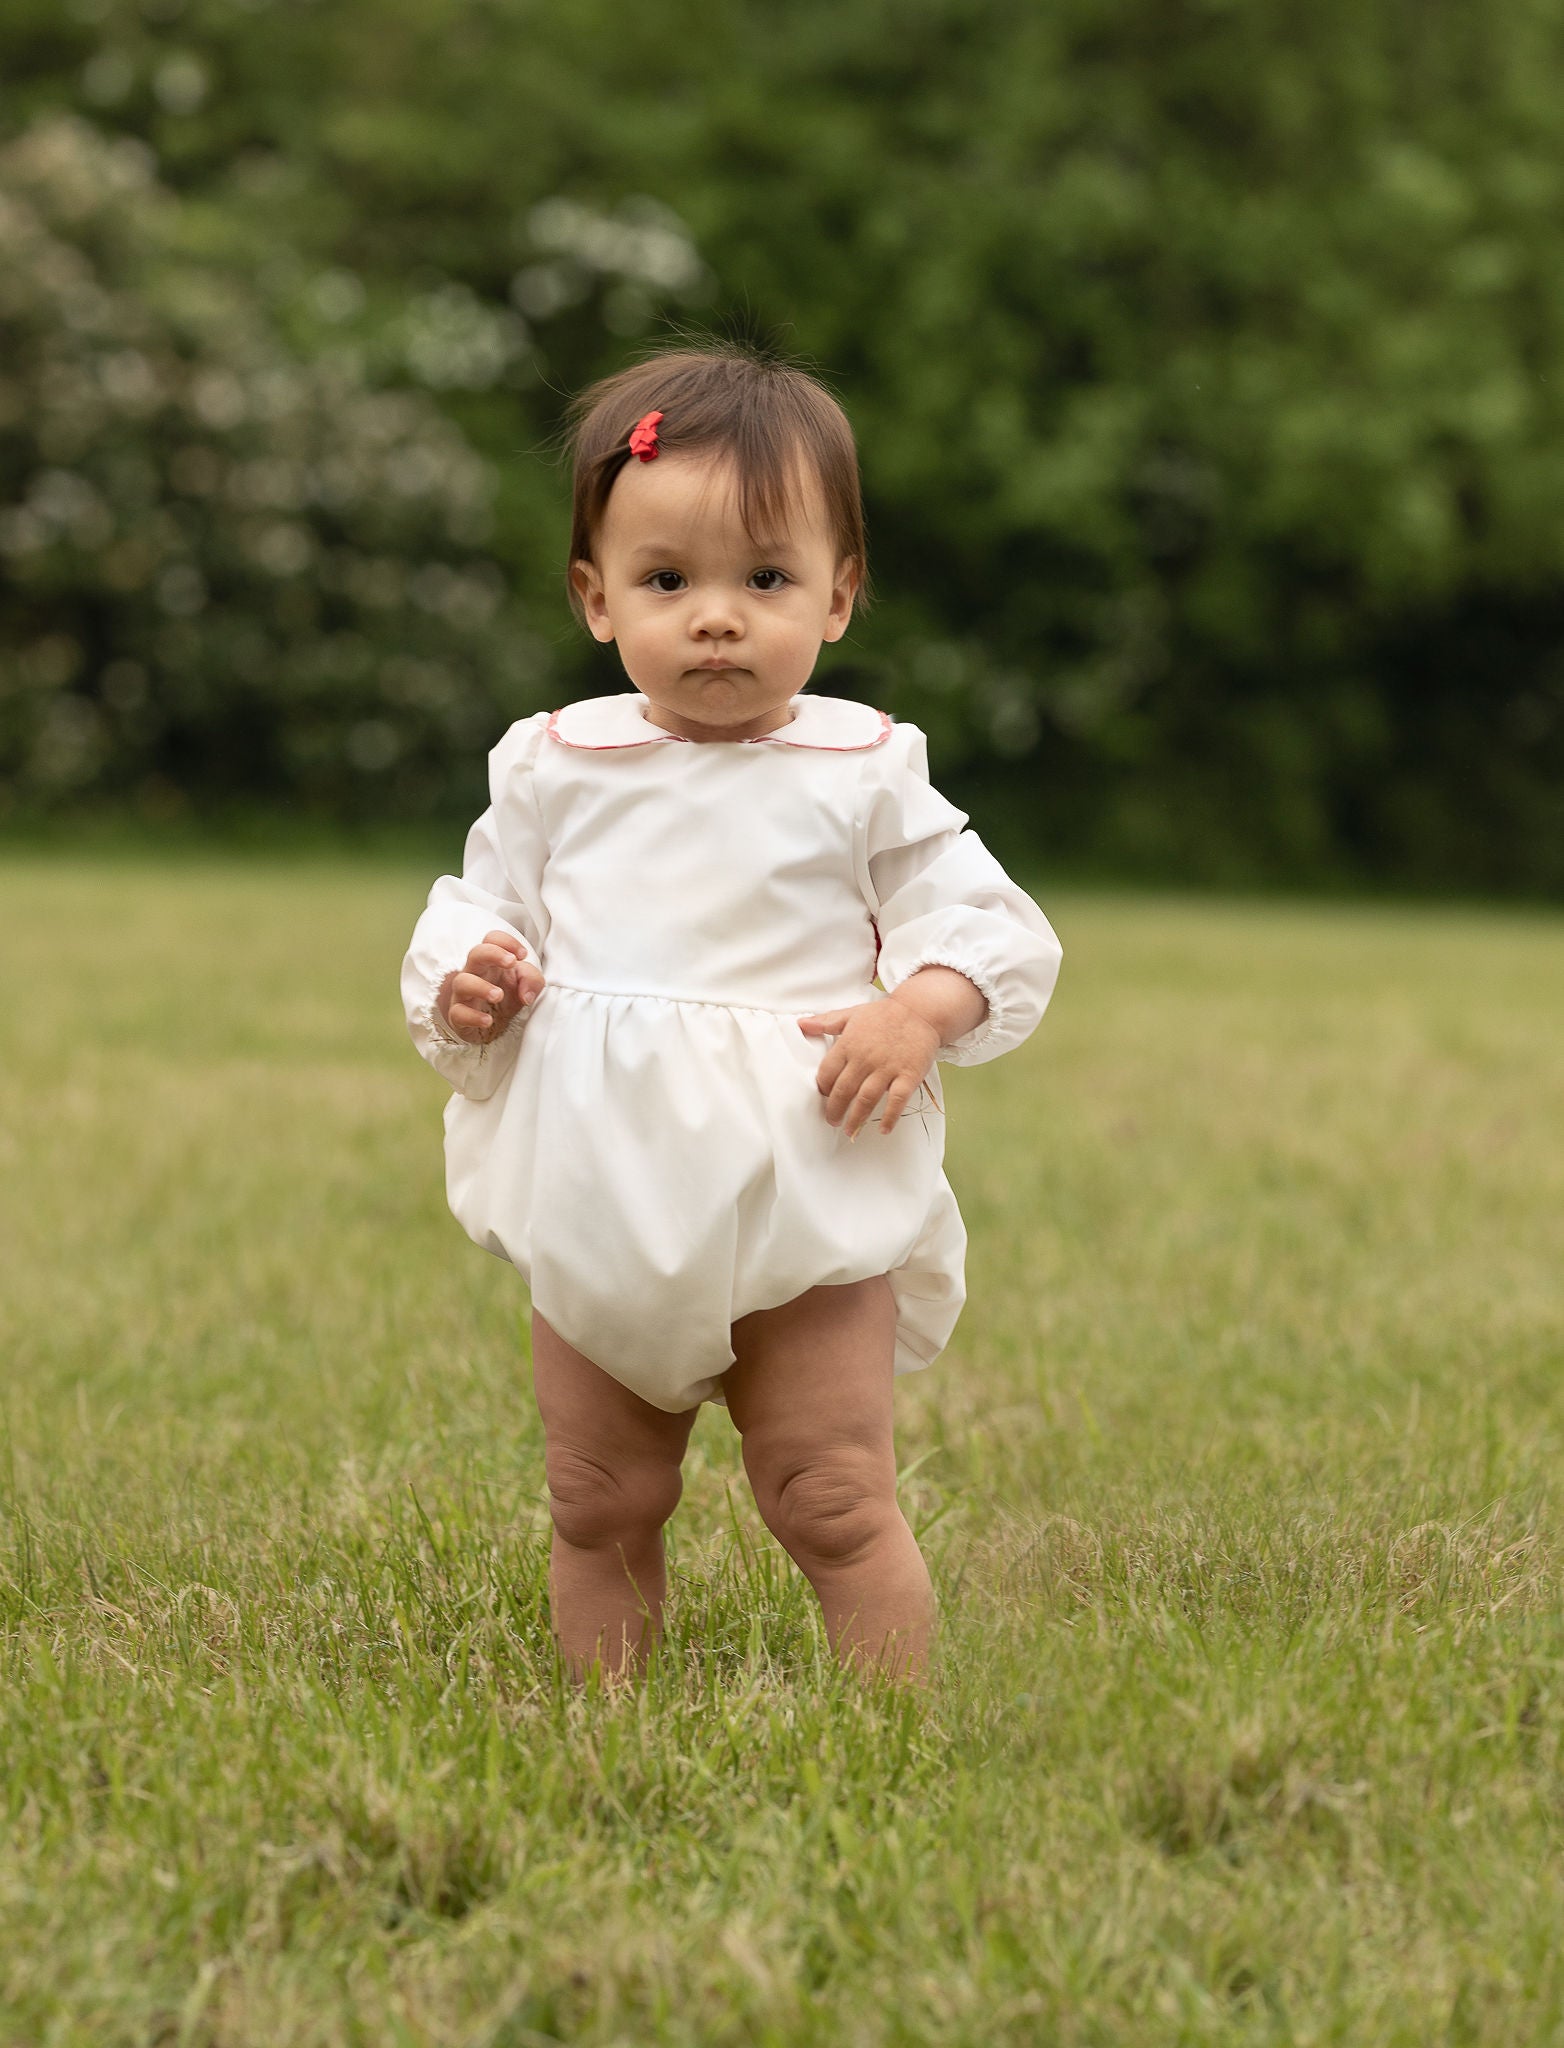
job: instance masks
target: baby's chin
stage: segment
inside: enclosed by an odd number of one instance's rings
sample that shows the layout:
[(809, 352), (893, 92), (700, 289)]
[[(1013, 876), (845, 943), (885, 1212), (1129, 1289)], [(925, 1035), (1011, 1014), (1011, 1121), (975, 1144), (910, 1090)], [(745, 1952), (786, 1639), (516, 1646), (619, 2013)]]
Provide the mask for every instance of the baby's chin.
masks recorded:
[(720, 731), (733, 727), (779, 725), (788, 722), (792, 690), (782, 691), (781, 686), (760, 684), (749, 671), (714, 671), (707, 674), (691, 673), (672, 686), (656, 685), (650, 690), (638, 684), (651, 705), (654, 722), (675, 726), (680, 720)]

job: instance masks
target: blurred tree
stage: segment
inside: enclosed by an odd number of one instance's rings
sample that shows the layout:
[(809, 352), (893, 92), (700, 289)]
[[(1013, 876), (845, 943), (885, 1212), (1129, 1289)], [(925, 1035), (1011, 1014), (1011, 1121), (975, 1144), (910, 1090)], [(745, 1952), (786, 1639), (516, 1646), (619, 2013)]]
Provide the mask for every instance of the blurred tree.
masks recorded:
[(1389, 3), (1296, 12), (1262, 0), (1069, 0), (1042, 10), (1018, 0), (860, 0), (852, 8), (806, 5), (712, 104), (700, 198), (680, 199), (707, 260), (768, 310), (799, 306), (804, 337), (848, 388), (866, 453), (886, 604), (874, 623), (884, 696), (918, 711), (948, 759), (963, 746), (1023, 755), (1039, 827), (1055, 845), (1174, 871), (1421, 874), (1446, 884), (1564, 886), (1564, 392), (1564, 139), (1553, 88), (1564, 64), (1564, 9), (1532, 0), (1497, 13), (1469, 0), (1412, 15)]
[(1059, 0), (807, 0), (780, 12), (733, 0), (624, 11), (599, 0), (374, 0), (14, 0), (0, 37), (16, 122), (65, 101), (150, 144), (215, 261), (267, 244), (270, 300), (298, 351), (353, 359), (371, 386), (421, 386), (496, 467), (494, 550), (556, 651), (560, 693), (607, 686), (608, 669), (566, 626), (559, 590), (564, 495), (544, 456), (565, 395), (679, 316), (775, 330), (831, 373), (861, 430), (882, 606), (834, 657), (830, 678), (928, 724), (943, 762), (994, 763), (1042, 841), (1085, 858), (1185, 874), (1397, 875), (1475, 886), (1564, 887), (1564, 418), (1555, 363), (1564, 348), (1564, 134), (1552, 100), (1564, 50), (1559, 0), (1457, 1), (1415, 14), (1395, 0), (1294, 11), (1275, 0)]
[(356, 358), (326, 348), (303, 358), (280, 337), (259, 293), (235, 271), (200, 259), (184, 206), (157, 183), (145, 147), (62, 116), (38, 121), (0, 151), (0, 480), (0, 802), (14, 814), (102, 792), (131, 797), (154, 809), (281, 797), (330, 815), (413, 814), (449, 807), (453, 781), (481, 787), (481, 756), (497, 728), (549, 698), (547, 647), (526, 628), (484, 543), (492, 530), (492, 474), (430, 402), (413, 393), (370, 390)]

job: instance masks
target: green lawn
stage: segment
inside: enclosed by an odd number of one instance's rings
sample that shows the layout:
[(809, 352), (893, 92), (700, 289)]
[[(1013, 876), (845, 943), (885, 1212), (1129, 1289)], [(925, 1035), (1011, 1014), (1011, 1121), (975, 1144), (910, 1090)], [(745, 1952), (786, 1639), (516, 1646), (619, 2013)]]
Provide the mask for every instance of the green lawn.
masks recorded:
[(429, 874), (383, 865), (0, 861), (7, 1001), (0, 1016), (0, 1790), (0, 2044), (27, 2044), (758, 2044), (1523, 2043), (1564, 2041), (1564, 1651), (1557, 1486), (1564, 1432), (1564, 919), (1041, 893), (1067, 949), (1057, 1008), (1022, 1053), (950, 1080), (950, 1169), (972, 1230), (971, 1302), (949, 1353), (898, 1390), (906, 1504), (935, 1564), (943, 1625), (932, 1701), (865, 1694), (828, 1663), (805, 1586), (758, 1525), (725, 1414), (703, 1411), (671, 1540), (676, 1589), (667, 1662), (641, 1692), (572, 1698), (556, 1676), (543, 1601), (546, 1515), (519, 1280), (465, 1241), (443, 1207), (439, 1084), (406, 1043), (393, 984)]

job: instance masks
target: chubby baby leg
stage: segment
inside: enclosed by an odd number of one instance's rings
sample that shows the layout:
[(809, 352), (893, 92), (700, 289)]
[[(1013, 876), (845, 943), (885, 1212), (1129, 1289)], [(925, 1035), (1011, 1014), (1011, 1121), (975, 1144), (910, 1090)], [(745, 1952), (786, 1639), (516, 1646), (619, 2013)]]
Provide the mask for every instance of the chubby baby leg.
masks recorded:
[(848, 1285), (817, 1287), (781, 1307), (745, 1316), (732, 1330), (736, 1362), (723, 1380), (730, 1414), (742, 1434), (744, 1463), (765, 1522), (812, 1584), (833, 1646), (842, 1662), (920, 1681), (925, 1671), (935, 1604), (927, 1568), (896, 1500), (892, 1401), (896, 1309), (888, 1280), (880, 1277)]
[(682, 1461), (698, 1409), (669, 1414), (645, 1402), (563, 1340), (541, 1316), (533, 1312), (534, 1386), (546, 1438), (545, 1456), (553, 1531), (549, 1587), (554, 1631), (570, 1675), (579, 1681), (596, 1660), (612, 1676), (643, 1666), (650, 1643), (660, 1635), (667, 1580), (661, 1531), (680, 1497)]

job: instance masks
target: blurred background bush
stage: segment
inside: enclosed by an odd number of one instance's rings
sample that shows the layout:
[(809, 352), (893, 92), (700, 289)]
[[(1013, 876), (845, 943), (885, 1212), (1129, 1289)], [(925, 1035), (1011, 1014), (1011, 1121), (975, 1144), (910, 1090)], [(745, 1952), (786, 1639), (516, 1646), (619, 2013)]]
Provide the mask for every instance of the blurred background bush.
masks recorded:
[(774, 337), (827, 372), (860, 430), (880, 604), (822, 667), (822, 682), (925, 724), (945, 781), (1042, 853), (1119, 874), (1558, 893), (1564, 872), (1564, 0), (1281, 6), (1278, 0), (805, 0), (782, 10), (718, 0), (635, 9), (590, 0), (8, 0), (0, 50), (0, 825), (105, 813), (214, 822), (247, 810), (321, 821), (463, 821), (482, 805), (484, 751), (511, 718), (618, 682), (565, 610), (566, 489), (551, 450), (567, 394), (677, 327)]

